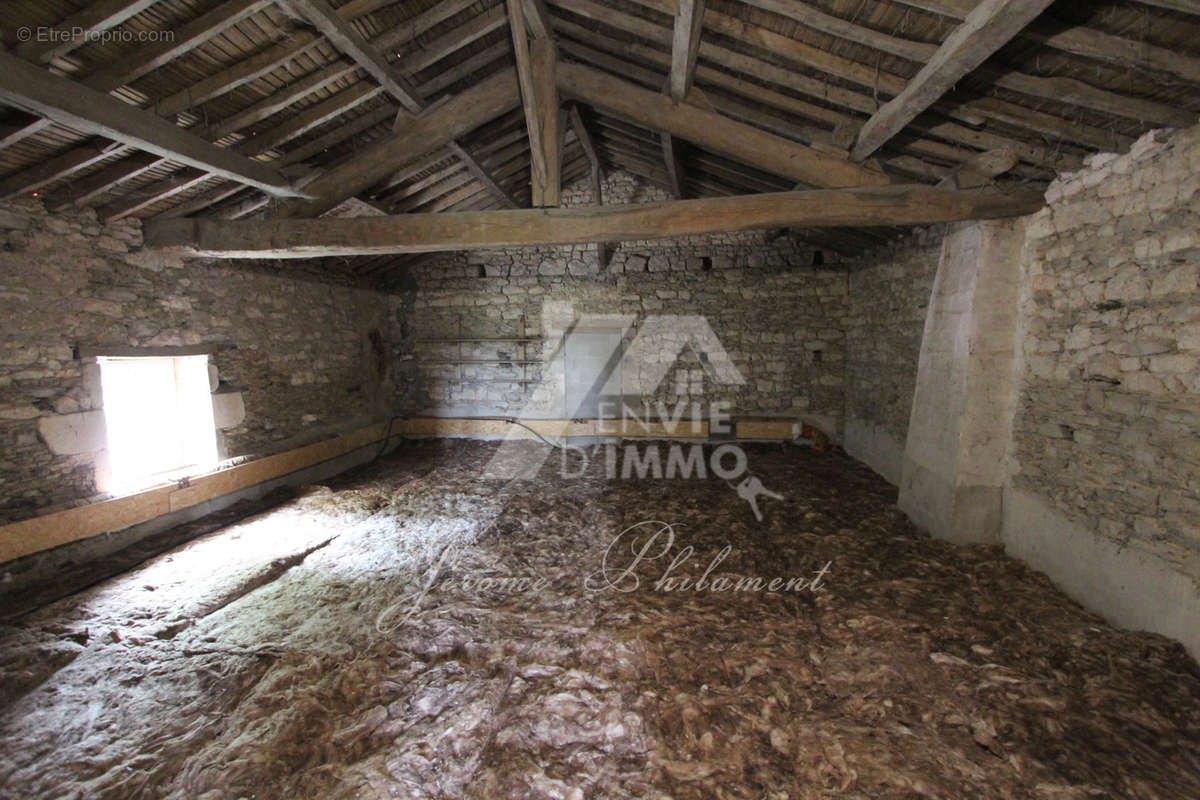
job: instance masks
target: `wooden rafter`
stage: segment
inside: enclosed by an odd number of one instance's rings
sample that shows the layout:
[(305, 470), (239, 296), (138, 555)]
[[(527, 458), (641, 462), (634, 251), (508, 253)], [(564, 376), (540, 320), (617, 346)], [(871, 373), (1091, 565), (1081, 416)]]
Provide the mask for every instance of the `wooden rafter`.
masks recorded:
[(72, 31), (72, 36), (39, 41), (36, 37), (16, 47), (16, 55), (28, 61), (44, 64), (69, 53), (86, 43), (91, 35), (111, 29), (140, 13), (157, 0), (98, 0), (57, 24), (54, 28), (59, 31)]
[(161, 158), (151, 153), (137, 153), (114, 163), (91, 174), (81, 180), (72, 181), (69, 192), (46, 200), (47, 207), (55, 211), (60, 211), (72, 205), (82, 205), (107, 192), (125, 181), (135, 178), (163, 162)]
[(958, 189), (976, 188), (989, 184), (995, 177), (1011, 170), (1017, 162), (1017, 156), (1009, 150), (992, 150), (980, 154), (968, 162), (961, 165), (940, 181), (938, 185), (943, 188)]
[(112, 152), (108, 147), (109, 143), (102, 140), (93, 140), (83, 145), (33, 165), (21, 171), (0, 179), (0, 198), (8, 198), (22, 193), (31, 192), (77, 170), (85, 168), (112, 156)]
[[(166, 118), (230, 91), (273, 70), (318, 45), (322, 39), (313, 33), (297, 32), (288, 39), (154, 104), (153, 111)], [(357, 65), (343, 61), (319, 70), (203, 133), (207, 137), (216, 138), (257, 122), (283, 107), (349, 73)], [(48, 163), (40, 164), (4, 182), (10, 193), (29, 191), (94, 163), (99, 144), (80, 147)], [(363, 88), (338, 94), (339, 99), (323, 105), (320, 113), (310, 113), (296, 124), (284, 123), (258, 142), (276, 146), (372, 97)], [(185, 50), (224, 30), (258, 8), (256, 4), (231, 1), (184, 27)], [(406, 42), (466, 6), (463, 0), (452, 0), (373, 40), (394, 45)], [(104, 171), (112, 179), (106, 186), (89, 179), (79, 193), (71, 186), (71, 196), (55, 202), (82, 204), (145, 171), (142, 155)], [(352, 20), (381, 6), (378, 0), (353, 0), (336, 11), (341, 20)], [(109, 69), (99, 88), (116, 88), (107, 84), (132, 80), (140, 66), (135, 64), (132, 72)], [(49, 121), (39, 120), (23, 132), (17, 131), (12, 142), (45, 126)], [(256, 145), (244, 144), (239, 150), (255, 154)], [(149, 55), (161, 59), (160, 47)], [(165, 162), (160, 159), (150, 166), (157, 166)], [(175, 56), (182, 52), (177, 44)]]
[[(1025, 160), (1063, 169), (1077, 169), (1082, 155), (1061, 147), (1050, 148), (977, 130), (981, 117), (1032, 130), (1056, 140), (1080, 143), (1103, 149), (1119, 149), (1133, 141), (1124, 136), (992, 98), (980, 98), (969, 102), (937, 107), (939, 114), (965, 123), (920, 119), (910, 127), (955, 143), (992, 148), (1011, 147)], [(708, 42), (701, 42), (700, 53), (707, 60), (720, 65), (722, 69), (698, 65), (696, 79), (751, 100), (831, 127), (858, 125), (857, 119), (842, 111), (806, 101), (734, 77), (730, 72), (747, 74), (825, 102), (831, 102), (852, 111), (872, 114), (879, 106), (874, 96), (828, 83)], [(563, 7), (664, 46), (669, 45), (670, 30), (589, 0), (552, 0)], [(671, 57), (655, 48), (635, 42), (620, 42), (561, 18), (555, 18), (555, 28), (562, 33), (666, 68)], [(597, 57), (617, 64), (628, 63), (623, 72), (633, 75), (636, 66), (576, 42), (564, 41), (559, 44), (563, 50), (582, 54), (587, 60), (614, 70)], [(819, 141), (830, 136), (810, 131), (808, 135), (792, 122), (792, 130), (801, 141)], [(881, 87), (887, 90), (901, 91), (904, 83), (880, 72)], [(986, 143), (978, 141), (981, 135), (990, 140)]]
[(550, 17), (544, 0), (522, 0), (525, 23), (532, 36), (536, 38), (550, 38), (552, 34), (550, 23)]
[[(819, 71), (847, 80), (866, 88), (893, 96), (903, 91), (907, 81), (899, 76), (880, 70), (877, 65), (857, 62), (710, 8), (705, 13), (705, 26), (712, 31)], [(1186, 126), (1194, 123), (1194, 116), (1162, 103), (1131, 97), (1090, 85), (1074, 79), (1029, 75), (1010, 70), (1002, 73), (988, 74), (988, 79), (997, 86), (1041, 99), (1069, 103), (1131, 119), (1167, 125)], [(632, 0), (640, 5), (668, 14), (674, 14), (673, 0)], [(596, 7), (590, 0), (550, 0), (553, 4), (570, 9)], [(702, 44), (701, 56), (707, 55)]]
[(900, 93), (877, 111), (862, 128), (852, 150), (852, 158), (860, 161), (869, 157), (882, 145), (898, 133), (920, 114), (939, 100), (962, 78), (974, 70), (1036, 18), (1054, 0), (982, 0), (961, 25), (955, 29), (933, 56)]
[[(1023, 31), (1018, 35), (1018, 39), (1033, 41), (1063, 52), (1109, 62), (1126, 68), (1130, 67), (1166, 73), (1193, 82), (1200, 83), (1200, 60), (1172, 50), (1151, 45), (1145, 42), (1112, 35), (1088, 27), (1055, 25), (1051, 30), (1041, 30), (1034, 26)], [(974, 7), (973, 0), (944, 0), (940, 2), (912, 0), (899, 0), (902, 4), (932, 11), (957, 20), (964, 20)], [(1146, 4), (1194, 14), (1200, 14), (1200, 3), (1195, 0), (1145, 0)], [(756, 5), (760, 3), (779, 3), (783, 0), (752, 0)], [(919, 60), (925, 62), (928, 57)]]
[(363, 149), (356, 158), (330, 171), (307, 187), (307, 191), (317, 199), (306, 201), (284, 202), (279, 210), (280, 216), (317, 216), (349, 197), (357, 195), (395, 172), (401, 166), (431, 151), (444, 146), (460, 136), (518, 106), (520, 99), (515, 72), (509, 69), (494, 74), (467, 90), (406, 120), (396, 131)]
[(273, 195), (291, 197), (301, 196), (284, 176), (268, 166), (216, 146), (152, 114), (132, 107), (115, 98), (54, 75), (11, 54), (0, 53), (0, 99), (77, 129), (120, 141), (126, 144), (257, 187)]
[(660, 138), (662, 152), (672, 196), (676, 199), (684, 199), (685, 195), (683, 184), (683, 170), (673, 137), (669, 134), (661, 133)]
[(321, 38), (309, 32), (298, 32), (283, 41), (194, 83), (155, 103), (153, 110), (161, 116), (168, 117), (228, 93), (275, 70), (318, 45)]
[[(581, 113), (575, 104), (571, 104), (568, 113), (570, 125), (588, 161), (590, 186), (595, 205), (601, 207), (604, 203), (602, 183), (601, 162), (594, 142), (583, 120)], [(602, 267), (608, 264), (608, 243), (602, 240), (595, 243), (597, 249), (598, 263)]]
[(476, 159), (473, 155), (457, 142), (451, 141), (447, 148), (459, 159), (474, 178), (504, 206), (510, 208), (518, 208), (517, 202)]
[[(82, 83), (85, 87), (106, 93), (130, 82), (205, 42), (225, 30), (266, 7), (273, 0), (229, 0), (173, 32), (173, 36), (149, 47), (138, 47), (138, 56), (122, 59), (83, 79)], [(3, 144), (6, 147), (45, 130), (53, 121), (42, 117), (5, 137)]]
[[(380, 52), (383, 47), (408, 40), (467, 6), (457, 0), (420, 14), (410, 22), (367, 41), (346, 23), (370, 9), (370, 3), (353, 2), (335, 10), (315, 6), (296, 9), (315, 24), (330, 40), (359, 66), (378, 79), (382, 76), (380, 87), (397, 99), (405, 109), (396, 119), (395, 127), (399, 131), (411, 117), (407, 111), (419, 111), (424, 107), (421, 99), (439, 88), (424, 84), (413, 88)], [(363, 84), (344, 91), (303, 112), (293, 119), (237, 146), (239, 151), (254, 155), (265, 153), (373, 97), (377, 91)], [(288, 89), (238, 113), (240, 118), (227, 120), (217, 133), (223, 133), (255, 121), (269, 106), (282, 101), (278, 94), (293, 94), (297, 97), (311, 92), (341, 69), (343, 65), (335, 64), (292, 84)], [(344, 137), (332, 132), (311, 145), (301, 149), (305, 158), (354, 132), (355, 123), (351, 123)], [(458, 67), (447, 72), (464, 74)], [(174, 185), (164, 184), (164, 188), (174, 191)], [(284, 162), (294, 159), (290, 153)]]
[(957, 192), (922, 186), (891, 186), (698, 199), (643, 205), (521, 210), (454, 214), (411, 214), (343, 219), (269, 220), (230, 223), (204, 219), (155, 220), (146, 225), (147, 246), (174, 248), (188, 255), (227, 258), (301, 258), (315, 256), (353, 256), (510, 246), (584, 244), (598, 240), (645, 239), (765, 228), (906, 225), (1023, 215), (1039, 209), (1043, 202), (1039, 192), (1005, 193), (990, 191)]
[[(975, 69), (977, 82), (1051, 102), (1050, 109), (1070, 106), (1124, 118), (1107, 131), (1087, 113), (1091, 125), (1040, 111), (1001, 96), (947, 97), (904, 126), (904, 135), (887, 141), (878, 158), (897, 174), (937, 183), (949, 177), (964, 187), (990, 178), (988, 170), (1015, 156), (1008, 168), (1016, 179), (1044, 181), (1053, 169), (1072, 169), (1090, 149), (1116, 150), (1130, 143), (1134, 124), (1180, 124), (1195, 117), (1187, 103), (1173, 105), (1075, 79), (1007, 71), (986, 64)], [(416, 90), (428, 98), (507, 58), (516, 45), (510, 36), (492, 36), (508, 17), (504, 4), (481, 11), (468, 0), (445, 0), (367, 40), (357, 32), (382, 29), (376, 20), (352, 28), (344, 23), (396, 0), (352, 0), (334, 11), (329, 6), (345, 0), (314, 0), (356, 37), (360, 54), (328, 65), (326, 49), (289, 67), (280, 90), (215, 122), (187, 127), (188, 132), (277, 169), (294, 154), (323, 163), (320, 169), (306, 168), (314, 181), (335, 169), (344, 171), (357, 154), (339, 142), (355, 134), (335, 128), (296, 149), (286, 143), (383, 92), (364, 80), (300, 119), (290, 113), (291, 105), (359, 68), (363, 58), (394, 72), (400, 65), (433, 64), (470, 42), (479, 42), (470, 54), (429, 70)], [(907, 69), (891, 73), (854, 48), (812, 48), (804, 36), (770, 31), (763, 15), (748, 16), (726, 2), (703, 16), (713, 36), (696, 43), (691, 78), (698, 85), (688, 100), (708, 111), (836, 158), (851, 146), (863, 121), (907, 88)], [(559, 36), (556, 50), (657, 92), (664, 91), (679, 59), (671, 20), (683, 17), (688, 0), (631, 0), (657, 13), (637, 15), (591, 0), (519, 0), (532, 37)], [(23, 189), (59, 182), (46, 207), (92, 204), (111, 191), (101, 214), (154, 206), (157, 201), (207, 181), (201, 192), (180, 205), (188, 214), (242, 197), (247, 207), (267, 201), (237, 181), (201, 178), (197, 167), (175, 167), (175, 174), (120, 196), (141, 175), (166, 163), (165, 159), (96, 138), (0, 180), (0, 188)], [(659, 127), (637, 118), (644, 127), (636, 142), (619, 139), (613, 146), (653, 173), (657, 182), (705, 194), (769, 190), (778, 178), (714, 154), (705, 145), (687, 150), (687, 180), (663, 152), (678, 149), (652, 132)], [(1200, 75), (1200, 60), (1179, 51), (1049, 19), (1038, 20), (1015, 36), (1026, 45), (1040, 44), (1071, 54), (1160, 73), (1194, 83)], [(869, 17), (844, 18), (810, 4), (773, 0), (740, 0), (747, 5), (790, 19), (811, 30), (916, 63), (929, 62), (939, 51), (921, 14), (922, 42), (899, 29), (875, 30)], [(326, 41), (322, 35), (301, 30), (253, 55), (164, 98), (134, 100), (160, 116), (171, 116), (265, 75)], [(431, 182), (428, 205), (448, 210), (492, 206), (505, 202), (469, 169), (454, 172), (448, 192)], [(498, 122), (469, 143), (450, 140), (442, 147), (460, 146), (499, 184), (513, 186), (529, 174), (508, 171), (517, 157), (498, 162)], [(183, 53), (204, 37), (255, 12), (255, 0), (213, 0), (207, 13), (188, 22)], [(964, 20), (980, 0), (895, 0), (942, 14), (948, 20)], [(136, 0), (96, 0), (69, 19), (128, 12)], [(453, 17), (456, 28), (414, 48), (400, 44)], [(147, 68), (119, 57), (98, 73), (74, 76), (75, 81), (112, 80), (117, 67)], [(14, 142), (22, 136), (21, 113), (13, 113), (0, 137)], [(1184, 0), (1147, 0), (1146, 4), (1188, 12), (1195, 7)], [(145, 81), (120, 92), (125, 101), (154, 92)], [(601, 107), (592, 128), (626, 115)], [(601, 132), (594, 146), (624, 166)], [(106, 163), (82, 180), (61, 180), (102, 160)], [(392, 183), (412, 169), (396, 162), (384, 182)], [(276, 113), (283, 123), (264, 132), (261, 122)], [(377, 120), (364, 140), (387, 136)], [(544, 2), (573, 12), (547, 16)], [(70, 73), (78, 62), (72, 59), (54, 64)], [(361, 132), (362, 114), (344, 126)], [(162, 48), (149, 48), (151, 60), (164, 58)], [(197, 118), (189, 113), (176, 121), (184, 127)], [(604, 23), (584, 28), (580, 16)], [(370, 114), (394, 112), (389, 103)], [(303, 204), (284, 203), (285, 213)], [(401, 194), (378, 189), (388, 199)], [(615, 27), (634, 36), (608, 33)]]
[(785, 177), (811, 185), (828, 187), (888, 184), (888, 178), (878, 169), (856, 164), (765, 132), (687, 103), (675, 104), (667, 97), (582, 65), (563, 63), (558, 69), (558, 83), (563, 93), (610, 113), (662, 131)]
[(937, 46), (889, 35), (824, 12), (810, 4), (794, 2), (787, 0), (743, 0), (750, 5), (791, 19), (809, 28), (921, 64), (930, 59), (937, 50)]
[(224, 31), (271, 5), (272, 0), (228, 0), (221, 5), (180, 27), (172, 37), (164, 38), (161, 43), (148, 47), (137, 47), (127, 58), (121, 59), (82, 81), (86, 86), (103, 91), (107, 91), (129, 83), (198, 47)]
[(132, 193), (120, 197), (96, 210), (97, 216), (106, 223), (121, 219), (158, 202), (189, 190), (207, 181), (212, 175), (205, 170), (189, 168), (163, 178), (145, 187), (141, 187)]
[(386, 59), (378, 52), (325, 0), (281, 0), (295, 9), (315, 26), (334, 48), (346, 55), (381, 85), (383, 89), (409, 111), (416, 113), (423, 105), (414, 88), (405, 78), (390, 67)]
[(400, 70), (406, 74), (414, 74), (423, 70), (465, 46), (504, 26), (506, 19), (504, 7), (498, 6), (475, 17), (404, 57), (400, 63)]
[(569, 110), (569, 118), (571, 126), (590, 164), (590, 178), (593, 197), (597, 205), (603, 205), (603, 197), (601, 180), (602, 176), (602, 167), (595, 144), (584, 122), (577, 106), (572, 103)]

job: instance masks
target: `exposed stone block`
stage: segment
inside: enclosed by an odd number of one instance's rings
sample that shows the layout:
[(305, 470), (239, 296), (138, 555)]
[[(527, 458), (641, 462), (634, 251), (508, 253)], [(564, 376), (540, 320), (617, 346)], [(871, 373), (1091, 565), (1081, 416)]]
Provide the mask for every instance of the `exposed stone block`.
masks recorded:
[(59, 455), (70, 455), (90, 453), (107, 448), (107, 432), (103, 413), (99, 410), (63, 415), (52, 415), (40, 417), (38, 421), (39, 434), (52, 453)]

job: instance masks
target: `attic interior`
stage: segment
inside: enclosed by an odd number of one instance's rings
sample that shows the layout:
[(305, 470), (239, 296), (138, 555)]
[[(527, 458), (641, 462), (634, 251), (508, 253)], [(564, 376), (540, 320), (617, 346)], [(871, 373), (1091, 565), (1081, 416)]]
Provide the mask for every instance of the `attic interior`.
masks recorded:
[(999, 798), (1200, 798), (1200, 17), (1195, 0), (9, 0), (0, 65), (0, 799), (676, 798)]

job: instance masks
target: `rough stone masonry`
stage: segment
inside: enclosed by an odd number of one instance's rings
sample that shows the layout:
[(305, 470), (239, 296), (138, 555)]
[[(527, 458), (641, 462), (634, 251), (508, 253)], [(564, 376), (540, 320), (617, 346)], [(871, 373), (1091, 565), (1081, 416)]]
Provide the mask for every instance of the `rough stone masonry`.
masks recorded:
[[(659, 401), (670, 404), (702, 394), (706, 401), (727, 401), (736, 414), (808, 417), (839, 435), (842, 411), (848, 276), (837, 256), (788, 237), (755, 232), (571, 247), (515, 248), (447, 254), (413, 268), (411, 295), (406, 298), (414, 358), (411, 373), (419, 390), (412, 399), (413, 410), (443, 415), (503, 415), (556, 416), (562, 387), (561, 368), (548, 363), (561, 342), (543, 328), (556, 313), (580, 315), (627, 315), (640, 321), (661, 315), (699, 316), (707, 322), (746, 382), (737, 386), (717, 382), (696, 352), (684, 351), (667, 380), (639, 400), (650, 406)], [(607, 174), (601, 189), (605, 205), (664, 201), (668, 195), (625, 172)], [(594, 204), (587, 181), (580, 181), (564, 191), (563, 206)], [(522, 335), (539, 339), (525, 347), (505, 342), (478, 342), (464, 347), (436, 340), (460, 338), (512, 338)]]
[[(12, 521), (96, 497), (95, 466), (105, 437), (92, 435), (102, 402), (94, 365), (75, 356), (77, 347), (214, 345), (220, 397), (236, 398), (245, 411), (227, 418), (218, 440), (225, 457), (262, 455), (334, 434), (390, 408), (393, 391), (388, 379), (392, 322), (386, 295), (371, 290), (300, 279), (254, 266), (186, 261), (142, 248), (140, 222), (133, 218), (102, 226), (91, 211), (51, 215), (36, 201), (0, 205), (0, 412), (0, 521)], [(54, 448), (60, 429), (75, 433), (74, 446)]]
[(1200, 126), (1172, 133), (1152, 132), (1142, 137), (1126, 155), (1094, 155), (1083, 171), (1061, 177), (1047, 192), (1048, 207), (1031, 219), (1028, 230), (1023, 387), (1014, 424), (1014, 487), (1035, 493), (1085, 530), (1119, 543), (1140, 542), (1200, 581), (1195, 555), (1200, 552), (1200, 234)]

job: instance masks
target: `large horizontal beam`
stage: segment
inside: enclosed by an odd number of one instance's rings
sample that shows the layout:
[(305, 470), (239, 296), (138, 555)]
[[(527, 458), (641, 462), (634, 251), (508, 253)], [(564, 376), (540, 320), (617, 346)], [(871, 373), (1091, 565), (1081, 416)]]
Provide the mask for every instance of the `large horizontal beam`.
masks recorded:
[(557, 79), (562, 93), (612, 114), (669, 134), (784, 177), (814, 186), (835, 187), (886, 185), (889, 181), (882, 171), (827, 154), (688, 103), (674, 103), (671, 98), (582, 65), (563, 63), (558, 66)]
[(276, 196), (297, 197), (305, 196), (293, 188), (285, 176), (268, 166), (213, 144), (149, 112), (138, 109), (113, 97), (51, 73), (9, 53), (0, 52), (0, 99), (80, 131), (97, 134), (170, 159), (257, 187)]
[(1038, 210), (1044, 202), (1038, 192), (952, 191), (922, 186), (896, 186), (778, 193), (676, 201), (642, 205), (541, 209), (449, 214), (406, 214), (382, 217), (264, 220), (228, 222), (205, 219), (154, 220), (146, 225), (146, 246), (177, 249), (186, 255), (228, 258), (305, 258), (323, 256), (355, 256), (519, 246), (584, 244), (600, 240), (638, 240), (765, 228), (912, 225), (1024, 215)]

